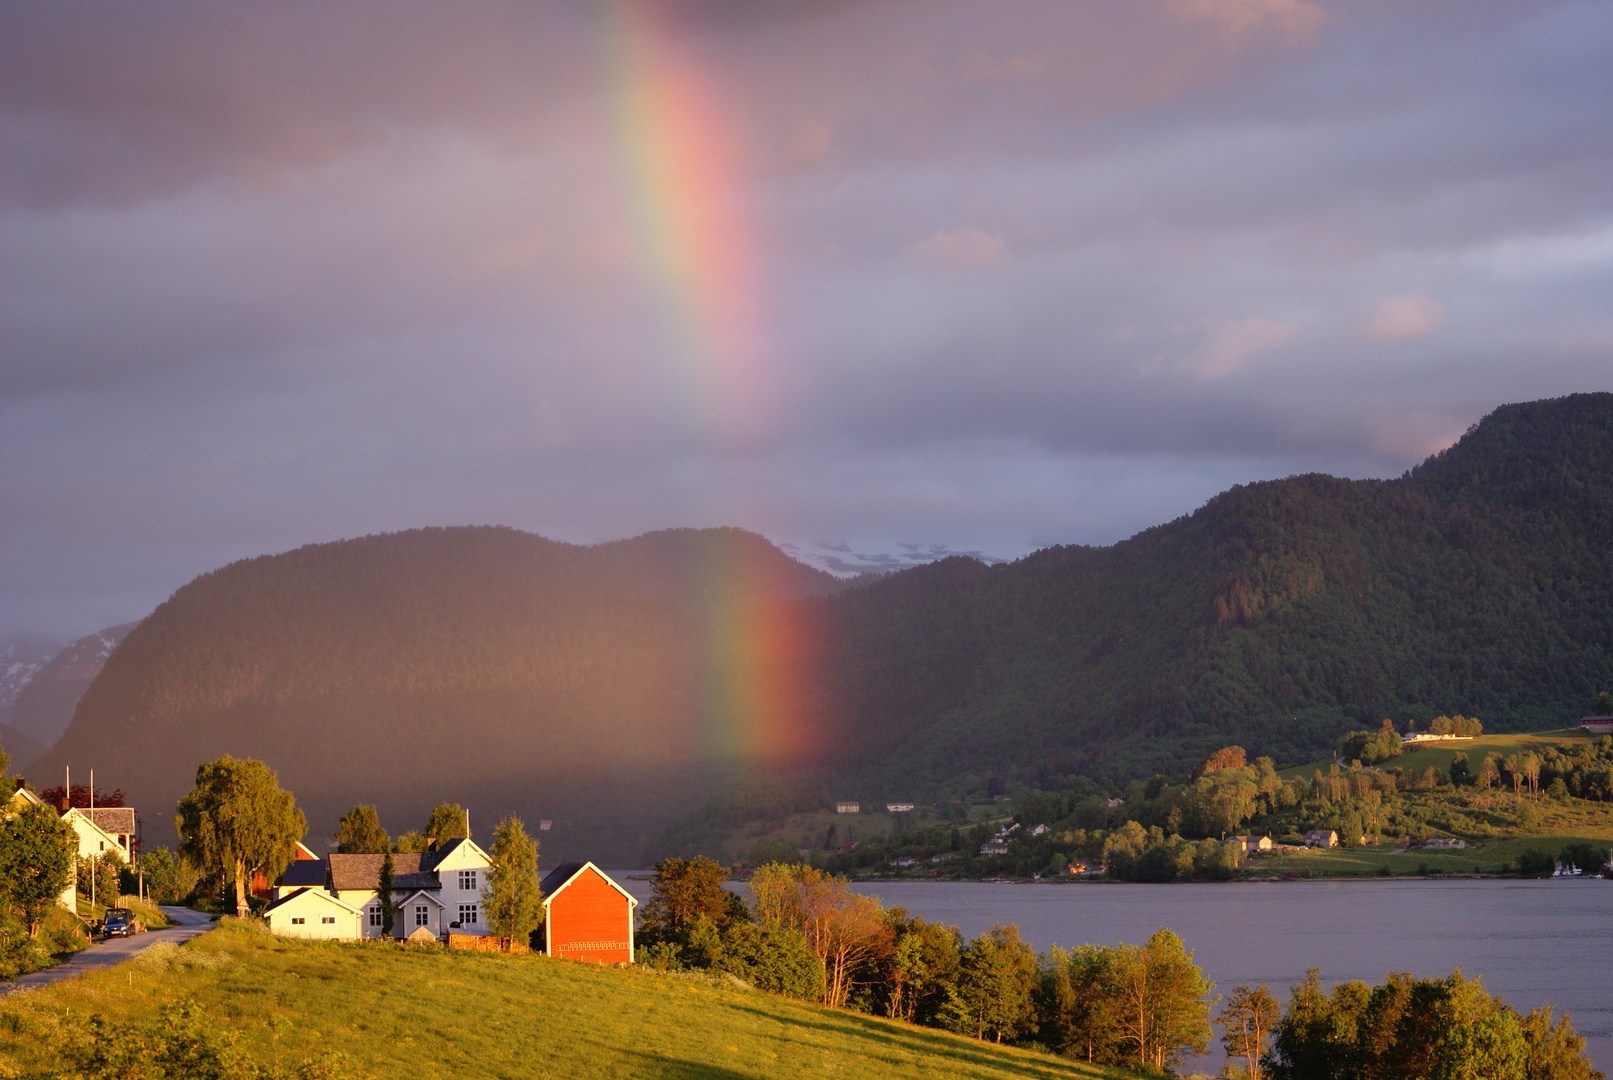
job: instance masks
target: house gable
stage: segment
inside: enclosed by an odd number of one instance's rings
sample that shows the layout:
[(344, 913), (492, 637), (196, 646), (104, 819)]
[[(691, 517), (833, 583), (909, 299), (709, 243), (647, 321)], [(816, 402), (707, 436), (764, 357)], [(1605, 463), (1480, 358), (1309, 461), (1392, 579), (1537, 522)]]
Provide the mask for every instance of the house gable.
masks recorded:
[(362, 936), (362, 914), (359, 909), (322, 889), (304, 886), (271, 903), (263, 913), (264, 922), (272, 932), (285, 936), (348, 940), (353, 940)]
[(421, 869), (427, 869), (437, 872), (440, 876), (445, 873), (465, 869), (485, 869), (491, 866), (490, 857), (473, 842), (466, 838), (455, 838), (439, 851), (429, 853), (429, 865), (422, 865)]
[(61, 817), (73, 827), (79, 838), (79, 857), (101, 856), (110, 851), (117, 851), (121, 857), (126, 853), (117, 836), (103, 829), (78, 808), (71, 808)]
[(547, 956), (601, 963), (632, 963), (634, 951), (634, 909), (638, 900), (590, 862), (563, 864), (544, 879), (544, 917), (543, 932), (544, 950)]

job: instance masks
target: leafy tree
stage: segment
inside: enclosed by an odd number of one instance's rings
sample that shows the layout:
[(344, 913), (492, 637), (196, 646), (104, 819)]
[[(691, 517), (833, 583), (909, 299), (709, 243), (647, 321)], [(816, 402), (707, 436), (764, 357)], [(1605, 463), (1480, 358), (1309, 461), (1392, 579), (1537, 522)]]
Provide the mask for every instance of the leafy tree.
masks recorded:
[(0, 800), (9, 799), (14, 791), (14, 784), (8, 776), (6, 771), (9, 766), (10, 760), (9, 754), (5, 750), (3, 744), (0, 744)]
[(711, 858), (698, 856), (692, 859), (667, 858), (656, 864), (651, 881), (651, 899), (643, 906), (639, 935), (647, 943), (675, 940), (697, 916), (704, 916), (720, 929), (726, 928), (736, 918), (735, 903), (739, 899), (724, 887), (730, 873)]
[(1499, 754), (1492, 752), (1486, 755), (1477, 773), (1477, 779), (1480, 787), (1486, 790), (1499, 781), (1502, 765), (1502, 759)]
[(1227, 1000), (1216, 1020), (1223, 1028), (1222, 1042), (1228, 1063), (1241, 1062), (1242, 1074), (1250, 1080), (1262, 1080), (1261, 1062), (1273, 1030), (1281, 1016), (1281, 1007), (1266, 986), (1250, 987), (1239, 984)]
[(957, 983), (943, 1012), (945, 1024), (950, 1030), (979, 1039), (1012, 1040), (1033, 1029), (1035, 1013), (1033, 994), (1038, 982), (1036, 959), (1033, 950), (1020, 939), (1017, 926), (997, 924), (963, 949)]
[(1584, 1054), (1586, 1040), (1576, 1033), (1566, 1014), (1552, 1024), (1552, 1007), (1544, 1006), (1532, 1010), (1521, 1022), (1528, 1053), (1527, 1076), (1531, 1080), (1604, 1080), (1604, 1074), (1594, 1068)]
[(1246, 753), (1242, 746), (1229, 746), (1216, 751), (1211, 754), (1192, 771), (1191, 778), (1196, 779), (1216, 770), (1245, 767)]
[(824, 992), (824, 967), (822, 961), (811, 953), (801, 932), (793, 929), (768, 929), (747, 921), (736, 921), (723, 930), (704, 915), (696, 915), (685, 931), (685, 944), (678, 952), (684, 965), (733, 975), (759, 989), (805, 1000), (821, 1000)]
[(396, 924), (397, 908), (394, 896), (395, 868), (393, 853), (389, 849), (385, 853), (378, 880), (377, 889), (381, 918), (381, 933), (383, 937), (391, 937)]
[(1452, 757), (1449, 771), (1452, 784), (1456, 786), (1465, 786), (1473, 782), (1473, 776), (1466, 753), (1458, 751)]
[(1311, 967), (1302, 981), (1291, 989), (1289, 1003), (1274, 1030), (1272, 1045), (1264, 1066), (1267, 1073), (1276, 1080), (1332, 1080), (1345, 1076), (1370, 991), (1362, 982), (1337, 983), (1330, 994), (1322, 990), (1319, 969)]
[(1528, 1047), (1523, 1031), (1511, 1010), (1501, 1010), (1479, 1019), (1455, 1025), (1447, 1031), (1434, 1050), (1432, 1067), (1429, 1073), (1431, 1080), (1510, 1080), (1527, 1075)]
[(1592, 708), (1592, 714), (1604, 716), (1613, 715), (1613, 693), (1602, 691), (1596, 696)]
[(411, 830), (399, 836), (395, 846), (398, 853), (423, 853), (431, 849), (431, 838), (423, 833)]
[(510, 815), (496, 827), (491, 853), (491, 865), (481, 894), (489, 928), (495, 936), (512, 939), (524, 943), (542, 920), (542, 894), (537, 874), (538, 844), (528, 836), (519, 818)]
[(246, 888), (253, 873), (277, 874), (293, 858), (297, 841), (306, 831), (306, 820), (291, 794), (280, 789), (274, 771), (262, 762), (252, 759), (238, 760), (226, 755), (198, 768), (195, 788), (178, 803), (176, 826), (181, 840), (180, 859), (198, 871), (216, 876), (221, 883), (233, 881), (238, 915), (247, 911)]
[(847, 880), (808, 866), (772, 864), (757, 869), (750, 880), (751, 912), (757, 924), (767, 929), (793, 929), (801, 931), (810, 952), (824, 964), (825, 979), (822, 1003), (833, 1006), (844, 1005), (854, 989), (865, 981), (862, 972), (874, 972), (890, 955), (894, 947), (894, 932), (877, 900), (851, 892)]
[(1211, 1033), (1206, 996), (1213, 990), (1176, 934), (1162, 927), (1141, 947), (1123, 946), (1115, 951), (1114, 977), (1117, 1000), (1116, 1016), (1122, 1042), (1131, 1048), (1133, 1061), (1162, 1071), (1179, 1063), (1187, 1050), (1205, 1053)]
[(469, 838), (468, 813), (457, 804), (443, 803), (433, 808), (422, 832), (434, 846), (441, 845), (448, 840), (461, 837)]
[(1045, 960), (1038, 1000), (1040, 1037), (1056, 1052), (1097, 1064), (1119, 1064), (1126, 1060), (1118, 1022), (1113, 950), (1088, 944), (1068, 953), (1054, 945)]
[(358, 805), (340, 819), (335, 835), (338, 852), (344, 854), (381, 854), (391, 850), (390, 838), (380, 823), (375, 805)]
[(120, 872), (125, 862), (116, 851), (109, 850), (94, 857), (80, 857), (76, 859), (76, 885), (79, 900), (84, 903), (94, 903), (102, 907), (116, 906), (116, 900), (120, 893)]
[(1323, 995), (1317, 970), (1311, 969), (1303, 983), (1295, 987), (1265, 1063), (1273, 1080), (1338, 1080), (1346, 1077), (1370, 1080), (1592, 1080), (1601, 1076), (1583, 1056), (1584, 1043), (1565, 1018), (1554, 1025), (1548, 1008), (1521, 1018), (1503, 1001), (1486, 993), (1478, 979), (1468, 980), (1459, 971), (1444, 979), (1418, 979), (1395, 973), (1373, 988), (1354, 982), (1335, 985), (1331, 995)]
[(190, 893), (196, 883), (194, 873), (183, 870), (167, 847), (153, 846), (140, 854), (140, 866), (144, 876), (148, 895), (157, 903), (179, 903)]
[(48, 807), (31, 804), (0, 822), (0, 901), (20, 909), (31, 939), (37, 940), (44, 913), (70, 883), (77, 846), (77, 835), (73, 828)]
[(909, 916), (905, 909), (893, 908), (886, 913), (894, 935), (893, 948), (882, 973), (883, 1011), (887, 1016), (925, 1025), (934, 1025), (958, 978), (962, 947), (957, 929)]

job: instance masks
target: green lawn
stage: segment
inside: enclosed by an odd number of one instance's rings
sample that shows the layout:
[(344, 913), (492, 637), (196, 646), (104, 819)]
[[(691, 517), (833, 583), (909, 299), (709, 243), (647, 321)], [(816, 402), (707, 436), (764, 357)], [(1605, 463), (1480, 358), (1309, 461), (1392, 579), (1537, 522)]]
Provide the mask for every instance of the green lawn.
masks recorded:
[(1490, 839), (1476, 842), (1467, 849), (1397, 849), (1392, 841), (1369, 847), (1282, 852), (1250, 858), (1244, 866), (1251, 875), (1281, 874), (1291, 871), (1316, 875), (1376, 874), (1384, 870), (1396, 875), (1436, 872), (1445, 874), (1490, 873), (1500, 872), (1509, 864), (1515, 864), (1520, 853), (1532, 848), (1556, 854), (1569, 842), (1591, 839), (1613, 843), (1607, 835), (1586, 837), (1587, 829), (1569, 835), (1539, 835)]
[[(1540, 733), (1483, 735), (1464, 742), (1435, 743), (1419, 747), (1409, 747), (1400, 754), (1380, 764), (1379, 768), (1397, 768), (1410, 771), (1431, 767), (1448, 772), (1452, 758), (1458, 751), (1466, 754), (1474, 771), (1487, 753), (1495, 752), (1505, 756), (1525, 750), (1542, 751), (1546, 746), (1572, 744), (1597, 738), (1576, 728)], [(1326, 774), (1334, 759), (1329, 757), (1307, 764), (1278, 770), (1278, 775), (1286, 781), (1296, 776), (1310, 777), (1317, 768)]]
[[(888, 1020), (797, 1003), (773, 995), (639, 969), (609, 969), (535, 957), (507, 957), (398, 946), (295, 942), (229, 922), (184, 946), (160, 945), (129, 963), (70, 982), (0, 1000), (0, 1078), (61, 1067), (61, 1049), (85, 1041), (91, 1014), (148, 1021), (164, 1003), (191, 996), (247, 1049), (290, 1067), (307, 1046), (347, 1054), (359, 1076), (545, 1077), (788, 1078), (831, 1075), (837, 1078), (1125, 1077), (1132, 1074), (992, 1045)], [(271, 1017), (281, 1032), (271, 1040)]]

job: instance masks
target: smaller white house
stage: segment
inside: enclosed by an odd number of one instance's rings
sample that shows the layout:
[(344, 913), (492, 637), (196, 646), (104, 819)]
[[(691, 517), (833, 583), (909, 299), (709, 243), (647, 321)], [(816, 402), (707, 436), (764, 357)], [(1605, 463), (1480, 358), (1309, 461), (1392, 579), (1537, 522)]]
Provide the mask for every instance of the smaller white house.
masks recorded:
[(999, 856), (1008, 854), (1008, 843), (1006, 839), (999, 837), (989, 840), (981, 846), (979, 853), (982, 856)]
[(303, 887), (273, 902), (264, 912), (265, 923), (272, 932), (283, 936), (330, 940), (357, 940), (363, 936), (361, 911), (323, 889)]
[(860, 812), (860, 804), (855, 801), (841, 801), (836, 803), (835, 809), (838, 814), (856, 814)]
[(1331, 848), (1339, 845), (1339, 838), (1336, 831), (1329, 829), (1310, 830), (1304, 834), (1304, 846), (1311, 848)]
[(86, 810), (74, 807), (63, 814), (62, 819), (72, 825), (79, 839), (78, 854), (80, 858), (101, 857), (112, 851), (127, 862), (128, 851), (121, 843), (118, 835), (103, 827)]
[(886, 804), (886, 809), (888, 813), (903, 813), (912, 812), (915, 808), (915, 804), (908, 802), (897, 802)]

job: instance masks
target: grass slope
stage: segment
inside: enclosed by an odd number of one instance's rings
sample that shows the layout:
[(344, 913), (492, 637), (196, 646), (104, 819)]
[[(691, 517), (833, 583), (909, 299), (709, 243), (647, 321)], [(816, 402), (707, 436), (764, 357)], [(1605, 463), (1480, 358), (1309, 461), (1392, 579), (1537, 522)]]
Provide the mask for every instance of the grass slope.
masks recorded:
[[(893, 1021), (798, 1003), (767, 994), (637, 969), (608, 969), (537, 957), (513, 958), (391, 946), (296, 942), (229, 922), (183, 947), (159, 946), (117, 968), (0, 1001), (0, 1078), (62, 1067), (62, 1049), (86, 1040), (90, 1015), (149, 1021), (165, 1003), (190, 996), (266, 1061), (296, 1062), (307, 1048), (341, 1052), (357, 1063), (358, 1076), (443, 1074), (457, 1079), (517, 1077), (795, 1078), (830, 1074), (838, 1078), (1126, 1077), (1134, 1074), (992, 1045)], [(271, 1017), (291, 1022), (272, 1039)]]

